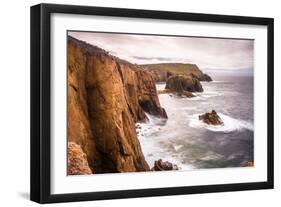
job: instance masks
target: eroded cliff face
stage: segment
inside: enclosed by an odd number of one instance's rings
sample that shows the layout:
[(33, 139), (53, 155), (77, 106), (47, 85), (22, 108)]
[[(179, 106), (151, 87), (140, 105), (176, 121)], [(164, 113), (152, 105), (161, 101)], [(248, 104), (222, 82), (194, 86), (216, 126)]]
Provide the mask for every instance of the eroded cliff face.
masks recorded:
[(128, 106), (131, 113), (135, 121), (135, 122), (140, 121), (144, 121), (146, 118), (144, 111), (157, 117), (167, 118), (167, 115), (165, 111), (161, 106), (158, 98), (157, 91), (153, 78), (149, 72), (143, 70), (137, 66), (123, 61), (119, 61), (118, 65), (126, 93), (125, 92), (125, 97), (128, 102)]
[(161, 117), (167, 117), (165, 111), (160, 105), (153, 79), (147, 71), (140, 70), (137, 66), (124, 61), (110, 55), (105, 51), (99, 48), (73, 38), (68, 36), (68, 141), (77, 143), (85, 153), (91, 170), (95, 173), (148, 171), (149, 167), (144, 158), (137, 136), (135, 126), (135, 122), (140, 121), (144, 121), (146, 118), (145, 112)]

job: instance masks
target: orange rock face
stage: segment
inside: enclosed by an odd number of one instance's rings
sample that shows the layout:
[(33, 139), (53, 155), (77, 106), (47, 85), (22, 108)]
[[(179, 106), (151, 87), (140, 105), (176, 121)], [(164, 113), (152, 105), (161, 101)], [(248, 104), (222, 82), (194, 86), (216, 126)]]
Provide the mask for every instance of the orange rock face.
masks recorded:
[(68, 145), (68, 165), (67, 174), (70, 175), (77, 175), (92, 174), (92, 171), (89, 167), (86, 155), (78, 144), (76, 144), (73, 142), (69, 142)]
[(86, 154), (89, 165), (94, 173), (132, 172), (139, 171), (148, 171), (149, 167), (144, 158), (137, 136), (135, 128), (135, 122), (140, 121), (144, 121), (146, 118), (145, 112), (161, 117), (167, 117), (164, 109), (160, 106), (154, 82), (151, 76), (148, 72), (140, 70), (137, 66), (112, 56), (105, 51), (101, 49), (68, 36), (68, 141), (73, 141), (80, 145), (82, 149)]

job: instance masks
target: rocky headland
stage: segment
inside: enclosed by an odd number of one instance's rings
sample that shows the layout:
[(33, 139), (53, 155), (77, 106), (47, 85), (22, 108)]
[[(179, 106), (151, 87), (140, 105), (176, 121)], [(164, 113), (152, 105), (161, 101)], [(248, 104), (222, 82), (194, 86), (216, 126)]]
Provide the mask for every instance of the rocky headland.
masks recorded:
[(200, 70), (196, 64), (180, 63), (163, 63), (159, 64), (151, 64), (141, 65), (143, 68), (151, 73), (155, 82), (166, 82), (170, 76), (176, 75), (180, 75), (191, 76), (199, 80), (200, 81), (212, 81), (212, 78), (208, 75), (204, 73)]
[(178, 63), (163, 63), (161, 64), (154, 64), (142, 65), (143, 69), (150, 72), (155, 82), (166, 82), (165, 90), (159, 91), (158, 90), (158, 94), (168, 93), (172, 93), (180, 97), (186, 97), (191, 98), (195, 96), (192, 92), (203, 92), (203, 88), (199, 81), (205, 81), (209, 82), (213, 79), (208, 75), (204, 73), (200, 70), (196, 64)]

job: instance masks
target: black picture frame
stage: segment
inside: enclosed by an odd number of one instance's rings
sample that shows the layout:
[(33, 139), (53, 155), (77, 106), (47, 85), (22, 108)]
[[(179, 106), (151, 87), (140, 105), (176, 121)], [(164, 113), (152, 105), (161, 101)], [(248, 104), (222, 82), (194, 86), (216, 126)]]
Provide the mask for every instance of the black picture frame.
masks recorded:
[[(273, 144), (274, 128), (274, 82), (273, 58), (274, 30), (274, 20), (270, 18), (205, 14), (186, 13), (176, 12), (111, 8), (82, 6), (47, 4), (40, 4), (31, 7), (31, 34), (30, 39), (31, 55), (30, 59), (31, 65), (31, 130), (31, 150), (30, 155), (31, 159), (30, 190), (30, 199), (35, 202), (42, 203), (81, 201), (108, 199), (115, 199), (154, 196), (159, 196), (187, 194), (248, 190), (263, 189), (272, 189), (274, 186), (274, 150)], [(51, 170), (50, 156), (51, 142), (50, 144), (51, 115), (50, 113), (51, 101), (50, 47), (50, 17), (52, 13), (61, 13), (91, 15), (142, 18), (172, 20), (190, 21), (199, 22), (211, 22), (256, 25), (262, 25), (267, 26), (267, 41), (268, 45), (267, 50), (267, 102), (268, 106), (267, 111), (267, 125), (268, 129), (267, 134), (267, 182), (256, 182), (197, 186), (160, 188), (98, 192), (91, 192), (68, 194), (50, 194), (50, 168)]]

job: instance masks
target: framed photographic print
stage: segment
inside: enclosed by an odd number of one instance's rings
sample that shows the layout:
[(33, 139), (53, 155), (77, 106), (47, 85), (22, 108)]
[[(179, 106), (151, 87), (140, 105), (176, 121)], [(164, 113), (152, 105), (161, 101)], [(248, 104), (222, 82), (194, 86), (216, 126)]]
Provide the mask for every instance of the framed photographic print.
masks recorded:
[(31, 7), (31, 200), (42, 203), (94, 200), (216, 192), (273, 188), (273, 19), (266, 18), (218, 15), (110, 8), (46, 4), (41, 4)]

